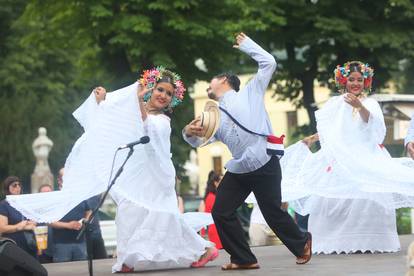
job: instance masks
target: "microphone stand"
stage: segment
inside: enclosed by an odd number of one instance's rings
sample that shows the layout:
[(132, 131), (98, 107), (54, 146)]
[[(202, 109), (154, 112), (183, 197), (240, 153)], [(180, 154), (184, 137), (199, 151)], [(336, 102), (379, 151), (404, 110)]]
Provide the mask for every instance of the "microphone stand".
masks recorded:
[[(95, 207), (88, 219), (82, 220), (82, 227), (76, 239), (79, 240), (85, 232), (86, 245), (87, 249), (88, 264), (89, 276), (93, 276), (93, 261), (91, 233), (93, 229), (91, 229), (91, 225), (99, 209), (102, 205), (106, 198), (111, 188), (115, 183), (116, 179), (119, 177), (123, 170), (124, 166), (133, 153), (133, 145), (129, 146), (129, 150), (128, 154), (126, 158), (118, 170), (110, 184), (105, 192), (101, 197), (99, 204)], [(118, 148), (117, 151), (121, 149)]]

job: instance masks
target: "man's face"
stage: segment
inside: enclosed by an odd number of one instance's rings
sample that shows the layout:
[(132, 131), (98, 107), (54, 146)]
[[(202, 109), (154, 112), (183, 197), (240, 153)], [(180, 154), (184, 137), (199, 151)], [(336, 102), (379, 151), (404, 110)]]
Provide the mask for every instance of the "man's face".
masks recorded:
[(220, 78), (213, 78), (210, 83), (209, 87), (207, 89), (208, 97), (211, 99), (216, 100), (222, 95), (218, 95), (218, 91), (222, 91), (220, 89), (223, 85), (226, 79), (224, 78), (218, 79)]

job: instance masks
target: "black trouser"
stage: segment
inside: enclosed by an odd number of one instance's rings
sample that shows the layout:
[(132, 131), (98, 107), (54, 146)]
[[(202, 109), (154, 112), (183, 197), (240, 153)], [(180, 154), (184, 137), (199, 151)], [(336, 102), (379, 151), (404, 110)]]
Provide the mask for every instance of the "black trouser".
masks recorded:
[(218, 188), (215, 203), (212, 211), (212, 215), (224, 248), (231, 255), (231, 262), (237, 264), (247, 264), (256, 263), (257, 259), (251, 251), (243, 232), (240, 222), (236, 215), (236, 210), (245, 200), (248, 195), (253, 192), (256, 198), (261, 211), (267, 223), (279, 238), (295, 256), (302, 256), (307, 237), (306, 233), (300, 231), (294, 221), (288, 213), (281, 209), (281, 172), (279, 160), (276, 156), (273, 156), (270, 161), (261, 168), (253, 172), (242, 174), (237, 174), (226, 172)]

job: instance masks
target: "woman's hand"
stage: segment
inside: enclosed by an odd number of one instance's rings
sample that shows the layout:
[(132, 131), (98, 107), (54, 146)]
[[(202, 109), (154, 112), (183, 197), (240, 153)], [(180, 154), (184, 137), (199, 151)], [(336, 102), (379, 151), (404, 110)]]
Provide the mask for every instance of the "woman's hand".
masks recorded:
[(23, 230), (34, 230), (36, 227), (36, 222), (32, 221), (27, 221), (27, 223), (24, 228)]
[(16, 224), (16, 232), (18, 231), (27, 230), (24, 228), (26, 228), (29, 222), (30, 221), (24, 220)]
[(141, 112), (141, 117), (143, 121), (145, 121), (148, 115), (144, 104), (144, 98), (145, 94), (149, 92), (152, 89), (148, 89), (146, 86), (142, 86), (141, 84), (138, 84), (137, 93), (137, 95)]
[(319, 140), (319, 136), (318, 133), (316, 133), (303, 139), (302, 141), (306, 146), (311, 147), (313, 143), (314, 143)]
[(247, 36), (242, 32), (236, 35), (236, 44), (233, 45), (234, 48), (239, 48), (241, 44), (247, 37)]
[(106, 89), (104, 87), (98, 86), (100, 87), (96, 87), (93, 91), (95, 95), (96, 100), (98, 104), (102, 101), (105, 100), (106, 96)]
[(344, 96), (344, 98), (345, 102), (349, 104), (358, 111), (363, 121), (367, 123), (369, 120), (370, 113), (369, 110), (364, 107), (359, 98), (355, 95), (350, 93), (346, 93)]
[(32, 221), (26, 220), (24, 220), (16, 224), (16, 231), (30, 230), (34, 230), (36, 226), (36, 223)]
[(362, 107), (362, 103), (361, 102), (357, 96), (351, 93), (345, 93), (344, 98), (345, 102), (349, 104), (355, 108), (360, 109)]
[(140, 85), (142, 84), (138, 84), (137, 95), (140, 102), (144, 102), (144, 98), (145, 94), (146, 94), (152, 89), (150, 89), (145, 86)]

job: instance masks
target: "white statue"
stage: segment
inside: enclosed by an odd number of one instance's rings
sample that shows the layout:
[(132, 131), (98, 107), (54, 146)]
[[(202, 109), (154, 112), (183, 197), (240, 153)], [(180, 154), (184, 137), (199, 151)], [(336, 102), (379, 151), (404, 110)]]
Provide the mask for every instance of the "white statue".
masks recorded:
[(39, 187), (44, 184), (48, 184), (53, 186), (53, 176), (51, 173), (50, 168), (48, 162), (48, 157), (52, 147), (53, 147), (53, 142), (47, 137), (47, 133), (46, 128), (40, 127), (38, 130), (39, 135), (34, 141), (32, 145), (33, 152), (36, 160), (35, 168), (31, 178), (31, 188), (32, 192), (37, 192)]
[(195, 150), (191, 150), (189, 155), (190, 159), (190, 160), (185, 162), (184, 167), (185, 171), (185, 175), (189, 177), (189, 179), (191, 187), (191, 191), (195, 193), (195, 191), (196, 193), (198, 188), (199, 168), (197, 164), (197, 155)]

